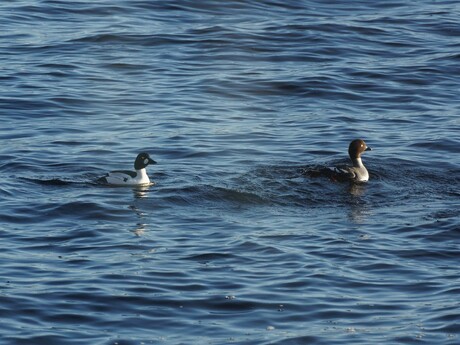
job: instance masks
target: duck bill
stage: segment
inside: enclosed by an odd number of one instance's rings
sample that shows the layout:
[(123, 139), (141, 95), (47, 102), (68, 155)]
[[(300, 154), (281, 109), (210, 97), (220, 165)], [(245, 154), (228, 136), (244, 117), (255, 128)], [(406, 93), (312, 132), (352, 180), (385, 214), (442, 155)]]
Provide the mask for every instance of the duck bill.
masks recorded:
[(149, 159), (149, 164), (157, 164), (157, 162), (151, 159)]
[(372, 148), (367, 146), (365, 150), (366, 151), (372, 151)]

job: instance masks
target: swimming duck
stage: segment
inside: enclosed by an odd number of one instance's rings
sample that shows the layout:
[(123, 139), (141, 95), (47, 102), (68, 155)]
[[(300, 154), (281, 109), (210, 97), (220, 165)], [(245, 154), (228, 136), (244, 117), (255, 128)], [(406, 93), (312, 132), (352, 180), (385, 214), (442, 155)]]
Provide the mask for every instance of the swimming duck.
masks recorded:
[(369, 174), (361, 159), (361, 155), (363, 152), (373, 150), (367, 146), (363, 139), (356, 139), (351, 142), (349, 146), (348, 152), (351, 160), (352, 160), (353, 166), (344, 168), (334, 168), (334, 171), (338, 174), (342, 175), (342, 178), (348, 179), (357, 182), (367, 182), (369, 179)]
[(364, 151), (368, 151), (373, 150), (361, 139), (356, 139), (351, 142), (349, 146), (348, 152), (351, 160), (354, 166), (348, 167), (336, 167), (320, 169), (320, 170), (305, 171), (306, 174), (312, 177), (315, 177), (323, 175), (328, 177), (335, 181), (367, 182), (369, 179), (369, 174), (361, 159), (361, 155)]
[(134, 163), (134, 167), (135, 171), (123, 170), (118, 170), (109, 172), (106, 176), (102, 177), (99, 181), (103, 183), (114, 185), (145, 185), (150, 183), (150, 180), (148, 176), (146, 171), (146, 167), (150, 164), (156, 164), (156, 162), (150, 158), (148, 153), (143, 152), (139, 154), (136, 158)]

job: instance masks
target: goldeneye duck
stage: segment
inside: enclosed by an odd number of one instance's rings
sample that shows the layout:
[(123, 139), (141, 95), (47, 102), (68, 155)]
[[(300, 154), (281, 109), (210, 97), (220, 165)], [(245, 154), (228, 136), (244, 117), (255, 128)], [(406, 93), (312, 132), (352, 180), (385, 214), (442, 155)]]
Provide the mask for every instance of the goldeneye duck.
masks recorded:
[(356, 139), (351, 142), (349, 146), (348, 152), (353, 165), (352, 167), (338, 168), (337, 167), (332, 170), (339, 175), (338, 178), (346, 179), (357, 182), (367, 182), (369, 179), (369, 174), (361, 159), (361, 155), (363, 152), (373, 150), (367, 146), (363, 139)]
[(336, 181), (367, 182), (369, 179), (369, 174), (361, 159), (361, 155), (364, 151), (368, 151), (373, 150), (361, 139), (356, 139), (351, 142), (349, 146), (348, 152), (353, 165), (352, 167), (338, 167), (319, 169), (321, 170), (304, 171), (310, 176), (315, 177), (323, 175), (329, 177), (331, 180)]
[(99, 181), (103, 183), (114, 185), (143, 185), (150, 184), (150, 180), (148, 176), (146, 171), (146, 167), (150, 164), (156, 164), (156, 162), (150, 158), (149, 153), (139, 153), (134, 163), (134, 167), (135, 171), (123, 170), (118, 170), (109, 172), (106, 176), (102, 177)]

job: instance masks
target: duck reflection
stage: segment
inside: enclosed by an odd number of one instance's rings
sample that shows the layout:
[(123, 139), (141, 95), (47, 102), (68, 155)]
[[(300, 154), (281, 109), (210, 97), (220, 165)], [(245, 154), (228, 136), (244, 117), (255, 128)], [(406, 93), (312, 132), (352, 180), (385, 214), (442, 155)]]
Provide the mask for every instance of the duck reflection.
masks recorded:
[(149, 189), (155, 184), (153, 183), (149, 183), (151, 184), (137, 186), (134, 188), (133, 189), (133, 193), (135, 198), (138, 199), (143, 199), (148, 197)]
[(355, 198), (362, 197), (364, 194), (367, 186), (365, 184), (361, 183), (351, 183), (348, 189), (349, 194), (353, 197), (357, 197)]
[(367, 185), (360, 183), (351, 183), (348, 189), (348, 192), (350, 196), (349, 209), (349, 218), (355, 223), (362, 223), (366, 221), (371, 212), (366, 202), (363, 198), (365, 196)]
[(135, 228), (132, 230), (131, 230), (136, 236), (140, 236), (144, 235), (145, 232), (147, 227), (147, 224), (144, 222), (143, 221), (145, 217), (145, 213), (143, 212), (134, 205), (130, 205), (129, 208), (134, 211), (137, 216), (138, 220), (139, 220), (136, 224)]
[(133, 230), (132, 231), (135, 235), (140, 237), (141, 236), (145, 234), (146, 228), (146, 224), (144, 223), (139, 223), (135, 226), (137, 227)]
[[(138, 221), (135, 227), (132, 231), (136, 236), (143, 236), (147, 229), (148, 224), (145, 223), (145, 218), (146, 214), (134, 204), (128, 207), (137, 215)], [(135, 188), (133, 188), (133, 192), (135, 200), (138, 199), (147, 199), (149, 195), (149, 187), (152, 185), (147, 185), (145, 186), (138, 186)]]

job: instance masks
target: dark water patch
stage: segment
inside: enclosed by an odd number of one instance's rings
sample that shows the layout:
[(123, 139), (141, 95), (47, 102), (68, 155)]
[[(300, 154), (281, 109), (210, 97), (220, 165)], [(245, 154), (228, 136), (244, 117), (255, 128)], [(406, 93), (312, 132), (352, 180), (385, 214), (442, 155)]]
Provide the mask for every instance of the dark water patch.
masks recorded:
[(458, 152), (458, 141), (454, 139), (444, 138), (433, 141), (419, 141), (414, 143), (410, 146), (417, 150), (419, 149), (424, 151), (429, 150), (433, 152), (439, 151), (443, 151), (447, 152), (452, 153)]
[(196, 261), (201, 262), (205, 262), (221, 260), (226, 260), (230, 259), (234, 256), (233, 255), (228, 253), (207, 253), (205, 254), (195, 255), (191, 257), (187, 258), (187, 259)]
[(144, 36), (140, 35), (118, 34), (97, 34), (93, 36), (86, 36), (75, 40), (76, 43), (88, 43), (111, 44), (116, 43), (120, 44), (135, 43), (141, 45), (151, 46), (155, 46), (169, 44), (173, 45), (176, 44), (180, 44), (189, 43), (189, 41), (185, 39), (181, 39), (175, 35), (152, 35)]
[[(447, 222), (452, 221), (450, 220), (454, 221), (456, 217), (460, 216), (460, 210), (456, 209), (444, 209), (446, 210), (436, 211), (432, 214), (426, 216), (430, 219), (434, 219), (438, 222), (446, 221)], [(455, 196), (459, 196), (457, 193)]]
[(24, 178), (24, 180), (28, 181), (42, 185), (57, 186), (68, 186), (72, 184), (74, 183), (72, 181), (68, 181), (57, 178), (45, 179), (34, 179)]
[[(194, 206), (198, 203), (208, 207), (213, 206), (217, 207), (220, 204), (237, 207), (242, 207), (245, 205), (261, 205), (268, 204), (271, 202), (262, 196), (252, 192), (243, 190), (205, 185), (199, 185), (195, 186), (185, 186), (179, 190), (173, 189), (163, 189), (159, 192), (161, 196), (164, 192), (168, 193), (160, 198), (170, 203)], [(169, 198), (167, 194), (171, 195)]]
[[(33, 208), (30, 204), (22, 206), (18, 205), (12, 208), (12, 212), (9, 214), (3, 214), (2, 218), (9, 223), (22, 224), (33, 224), (40, 221), (57, 221), (63, 218), (67, 219), (94, 220), (100, 220), (113, 221), (122, 219), (131, 212), (124, 210), (117, 207), (113, 207), (106, 205), (101, 205), (97, 203), (78, 201), (72, 201), (65, 203), (39, 203)], [(61, 184), (57, 186), (63, 186)]]

